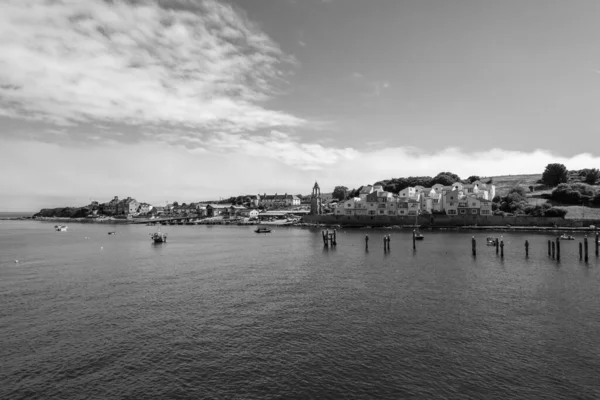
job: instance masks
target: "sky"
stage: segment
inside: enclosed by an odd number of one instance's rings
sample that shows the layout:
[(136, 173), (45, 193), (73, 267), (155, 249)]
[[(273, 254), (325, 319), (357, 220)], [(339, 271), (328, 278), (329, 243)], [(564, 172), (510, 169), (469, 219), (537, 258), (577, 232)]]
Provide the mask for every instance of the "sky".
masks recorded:
[(393, 177), (454, 172), (462, 177), (541, 173), (547, 163), (561, 162), (571, 169), (600, 168), (600, 28), (600, 1), (559, 1), (547, 0), (251, 0), (0, 0), (0, 211), (31, 211), (46, 207), (75, 206), (127, 196), (158, 205), (173, 201), (188, 202), (255, 193), (309, 193), (316, 180), (326, 193), (339, 184), (352, 188)]

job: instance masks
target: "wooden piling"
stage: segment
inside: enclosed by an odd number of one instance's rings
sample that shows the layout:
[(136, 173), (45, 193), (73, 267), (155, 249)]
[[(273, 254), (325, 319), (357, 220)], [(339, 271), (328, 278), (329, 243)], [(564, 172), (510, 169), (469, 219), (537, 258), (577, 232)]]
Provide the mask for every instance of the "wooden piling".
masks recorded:
[(500, 242), (500, 253), (502, 259), (504, 256), (504, 243), (502, 239)]
[(560, 241), (560, 237), (557, 237), (556, 240), (556, 257), (557, 261), (560, 261), (561, 256), (561, 252), (560, 247), (561, 246)]
[(552, 248), (552, 252), (551, 256), (554, 260), (555, 256), (555, 242), (552, 242), (551, 244)]
[(548, 256), (551, 256), (551, 240), (548, 240)]
[(387, 251), (387, 236), (384, 235), (383, 240), (383, 244), (384, 252)]
[(588, 239), (586, 234), (584, 237), (584, 260), (587, 264), (588, 260)]
[(328, 247), (328, 234), (324, 231), (322, 231), (322, 236), (324, 244), (324, 247)]
[(368, 251), (368, 246), (369, 238), (367, 234), (365, 237), (365, 241), (366, 251)]
[(582, 260), (583, 256), (583, 247), (582, 242), (579, 242), (579, 257), (580, 261)]
[(599, 237), (599, 233), (596, 233), (595, 236), (595, 254), (597, 258), (599, 255), (599, 251), (600, 241), (599, 243), (600, 238)]
[(498, 255), (499, 251), (499, 240), (497, 237), (495, 240), (496, 255)]
[(474, 236), (472, 238), (472, 254), (475, 258), (476, 254), (476, 240)]
[(417, 231), (413, 230), (412, 241), (413, 239), (413, 250), (416, 250), (416, 232)]
[(529, 251), (529, 243), (527, 239), (525, 242), (525, 249), (526, 257), (528, 257)]
[(387, 236), (387, 248), (388, 252), (390, 250), (390, 246), (391, 238), (389, 234)]
[(334, 228), (333, 235), (333, 245), (336, 246), (337, 244), (336, 231)]

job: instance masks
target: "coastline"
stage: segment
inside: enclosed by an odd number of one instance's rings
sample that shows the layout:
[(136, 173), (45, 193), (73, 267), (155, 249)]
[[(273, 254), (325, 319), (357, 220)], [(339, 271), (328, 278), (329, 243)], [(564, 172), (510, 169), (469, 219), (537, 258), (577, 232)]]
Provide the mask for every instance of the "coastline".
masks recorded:
[[(591, 233), (600, 232), (600, 227), (596, 226), (592, 227), (562, 226), (548, 226), (490, 225), (486, 226), (476, 225), (448, 226), (440, 226), (432, 225), (424, 226), (420, 225), (418, 228), (422, 231), (485, 231), (508, 232), (546, 232), (550, 233), (573, 232), (589, 232)], [(270, 226), (290, 227), (310, 229), (346, 229), (372, 231), (380, 231), (378, 230), (409, 231), (414, 230), (418, 226), (414, 225), (369, 226), (371, 225), (359, 226), (355, 224), (307, 222), (285, 223), (278, 224), (270, 222), (241, 223), (224, 221), (215, 222), (210, 223), (202, 222), (183, 225), (212, 225), (235, 226), (261, 225)], [(5, 217), (0, 220), (17, 221), (27, 221), (53, 223), (51, 222), (94, 224), (118, 224), (122, 225), (129, 224), (145, 224), (153, 220), (148, 221), (115, 219), (99, 219), (58, 217), (54, 218), (49, 217), (39, 218)], [(178, 224), (167, 224), (166, 226), (180, 225)]]

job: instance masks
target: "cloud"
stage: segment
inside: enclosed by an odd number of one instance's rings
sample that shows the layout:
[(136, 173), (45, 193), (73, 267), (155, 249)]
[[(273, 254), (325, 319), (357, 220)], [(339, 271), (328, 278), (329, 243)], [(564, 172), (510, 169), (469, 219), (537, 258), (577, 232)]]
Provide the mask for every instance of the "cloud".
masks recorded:
[(0, 17), (3, 33), (0, 39), (0, 115), (67, 126), (89, 123), (123, 123), (131, 125), (173, 125), (210, 131), (249, 131), (283, 126), (294, 127), (303, 125), (308, 121), (285, 112), (266, 108), (262, 103), (282, 92), (287, 76), (297, 63), (240, 11), (227, 4), (211, 0), (132, 1), (74, 0), (47, 1), (31, 0), (4, 0)]
[(304, 41), (300, 40), (299, 39), (298, 44), (302, 47), (306, 47), (306, 43)]
[(30, 142), (0, 139), (3, 156), (0, 160), (0, 171), (19, 171), (19, 174), (0, 174), (0, 187), (11, 196), (0, 197), (0, 209), (25, 209), (23, 203), (35, 208), (83, 204), (91, 196), (105, 202), (114, 195), (131, 196), (150, 202), (206, 200), (246, 193), (282, 192), (295, 193), (309, 193), (313, 182), (317, 180), (324, 192), (331, 191), (337, 185), (354, 187), (393, 177), (417, 175), (434, 175), (441, 171), (451, 171), (463, 177), (473, 175), (488, 176), (514, 174), (541, 173), (546, 165), (553, 162), (563, 163), (570, 169), (587, 168), (600, 165), (600, 157), (585, 153), (569, 157), (562, 157), (544, 150), (525, 152), (497, 149), (470, 153), (455, 147), (433, 152), (412, 147), (374, 148), (366, 150), (304, 143), (287, 133), (274, 131), (255, 140), (242, 134), (222, 133), (208, 140), (212, 151), (193, 145), (193, 150), (186, 150), (186, 142), (168, 146), (155, 142), (128, 144), (107, 141), (103, 146), (62, 147), (53, 143)]
[(361, 73), (357, 72), (353, 72), (352, 77), (353, 75), (353, 77), (358, 79), (363, 77), (363, 75)]

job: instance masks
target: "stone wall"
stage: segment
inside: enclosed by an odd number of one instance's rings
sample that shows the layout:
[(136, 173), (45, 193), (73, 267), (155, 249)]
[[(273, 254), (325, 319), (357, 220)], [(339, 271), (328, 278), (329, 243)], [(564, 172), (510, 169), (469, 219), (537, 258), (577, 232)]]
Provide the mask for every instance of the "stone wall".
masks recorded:
[[(563, 227), (586, 227), (590, 225), (600, 225), (600, 221), (586, 220), (568, 220), (557, 217), (546, 217), (514, 216), (510, 217), (496, 216), (463, 215), (459, 216), (438, 215), (420, 215), (418, 218), (418, 224), (422, 227), (427, 227), (431, 226), (442, 227), (473, 226), (473, 225), (484, 226), (504, 226), (508, 225), (517, 226), (526, 226), (551, 227), (555, 225)], [(303, 217), (303, 221), (309, 223), (337, 224), (348, 226), (372, 226), (415, 225), (415, 217), (397, 216), (371, 216), (321, 215), (308, 215)]]

